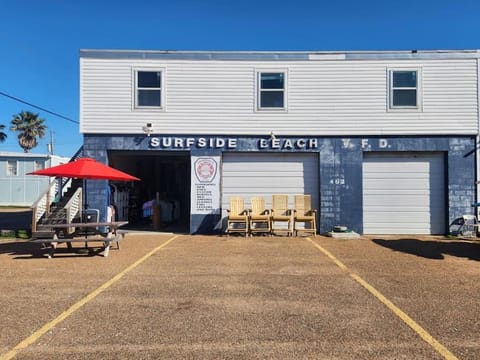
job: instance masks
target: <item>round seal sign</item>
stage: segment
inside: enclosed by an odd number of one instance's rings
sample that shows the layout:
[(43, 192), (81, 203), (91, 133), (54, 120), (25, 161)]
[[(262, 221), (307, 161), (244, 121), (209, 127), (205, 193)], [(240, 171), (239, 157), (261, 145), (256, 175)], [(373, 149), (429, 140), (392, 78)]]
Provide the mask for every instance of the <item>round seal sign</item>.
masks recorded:
[(212, 182), (215, 177), (217, 170), (217, 163), (214, 159), (210, 158), (200, 158), (195, 161), (195, 172), (197, 179), (201, 182)]

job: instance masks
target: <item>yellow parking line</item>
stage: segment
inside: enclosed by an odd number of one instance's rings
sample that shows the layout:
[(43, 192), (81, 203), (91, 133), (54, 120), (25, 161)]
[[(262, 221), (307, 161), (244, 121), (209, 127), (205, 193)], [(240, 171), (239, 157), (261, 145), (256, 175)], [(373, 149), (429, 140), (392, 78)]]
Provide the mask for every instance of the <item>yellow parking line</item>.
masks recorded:
[(310, 242), (325, 255), (333, 261), (338, 266), (342, 269), (348, 272), (350, 277), (351, 277), (374, 296), (398, 317), (411, 328), (426, 342), (431, 346), (447, 360), (458, 360), (458, 358), (432, 336), (403, 311), (395, 305), (382, 294), (358, 275), (350, 271), (350, 269), (327, 250), (315, 242), (310, 238), (305, 238)]
[(51, 321), (36, 331), (28, 337), (19, 343), (8, 352), (0, 356), (0, 360), (5, 360), (12, 359), (21, 350), (33, 344), (43, 335), (94, 298), (118, 281), (125, 275), (135, 268), (151, 256), (181, 235), (176, 235), (166, 241), (166, 242), (155, 248), (135, 262), (122, 271), (73, 305)]

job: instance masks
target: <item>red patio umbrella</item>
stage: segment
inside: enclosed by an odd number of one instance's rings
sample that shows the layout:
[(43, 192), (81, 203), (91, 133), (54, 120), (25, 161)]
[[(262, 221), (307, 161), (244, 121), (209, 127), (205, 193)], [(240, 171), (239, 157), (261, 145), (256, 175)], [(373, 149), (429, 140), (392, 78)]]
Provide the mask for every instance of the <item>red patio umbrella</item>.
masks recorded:
[(85, 179), (109, 180), (126, 181), (136, 181), (141, 180), (136, 177), (111, 167), (110, 167), (91, 158), (81, 158), (75, 161), (28, 173), (26, 175), (39, 175), (55, 177), (73, 178), (84, 179), (84, 190), (83, 194), (84, 198), (84, 206), (86, 206), (86, 188)]
[(134, 180), (136, 181), (141, 179), (101, 163), (91, 158), (81, 158), (75, 161), (28, 173), (26, 175), (40, 175), (58, 177), (88, 179), (110, 180), (129, 181)]

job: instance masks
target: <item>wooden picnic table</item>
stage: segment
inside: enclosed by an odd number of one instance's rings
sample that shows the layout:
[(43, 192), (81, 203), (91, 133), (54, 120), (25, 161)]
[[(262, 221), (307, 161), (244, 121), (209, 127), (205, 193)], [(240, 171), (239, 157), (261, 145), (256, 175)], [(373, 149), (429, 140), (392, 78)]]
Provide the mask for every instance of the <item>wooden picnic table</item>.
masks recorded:
[[(41, 224), (37, 227), (42, 230), (53, 230), (54, 233), (52, 239), (37, 239), (33, 241), (42, 243), (49, 248), (48, 258), (52, 258), (59, 243), (66, 243), (68, 248), (72, 248), (72, 242), (84, 242), (87, 249), (88, 247), (88, 242), (103, 242), (103, 247), (99, 252), (103, 252), (103, 256), (106, 257), (109, 255), (109, 250), (112, 243), (116, 243), (119, 250), (119, 242), (123, 239), (124, 233), (119, 233), (118, 228), (128, 223), (128, 221), (115, 221), (113, 222), (80, 222), (57, 224)], [(100, 227), (105, 227), (109, 230), (105, 232), (99, 230)], [(69, 229), (74, 229), (74, 232), (69, 232)]]

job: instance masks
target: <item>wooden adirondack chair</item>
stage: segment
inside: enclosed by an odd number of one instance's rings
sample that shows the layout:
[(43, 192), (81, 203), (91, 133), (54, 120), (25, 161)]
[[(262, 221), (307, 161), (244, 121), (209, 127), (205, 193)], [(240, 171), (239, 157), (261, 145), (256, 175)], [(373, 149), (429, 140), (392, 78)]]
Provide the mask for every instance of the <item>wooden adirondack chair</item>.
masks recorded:
[(248, 237), (248, 229), (249, 231), (248, 222), (248, 210), (245, 209), (244, 199), (240, 197), (232, 197), (230, 200), (230, 209), (227, 209), (227, 225), (226, 232), (228, 237), (232, 232), (244, 233)]
[(272, 233), (286, 233), (288, 237), (293, 234), (292, 223), (292, 210), (288, 206), (288, 195), (282, 194), (276, 194), (272, 196), (272, 204), (271, 225), (271, 229)]
[(251, 197), (251, 207), (249, 215), (249, 226), (250, 234), (257, 233), (271, 233), (271, 221), (270, 210), (266, 209), (265, 204), (265, 199), (262, 197)]
[[(311, 195), (294, 195), (294, 232), (297, 237), (299, 232), (303, 232), (312, 233), (315, 238), (316, 234), (316, 210), (311, 208)], [(305, 227), (299, 227), (298, 224), (303, 223)]]

